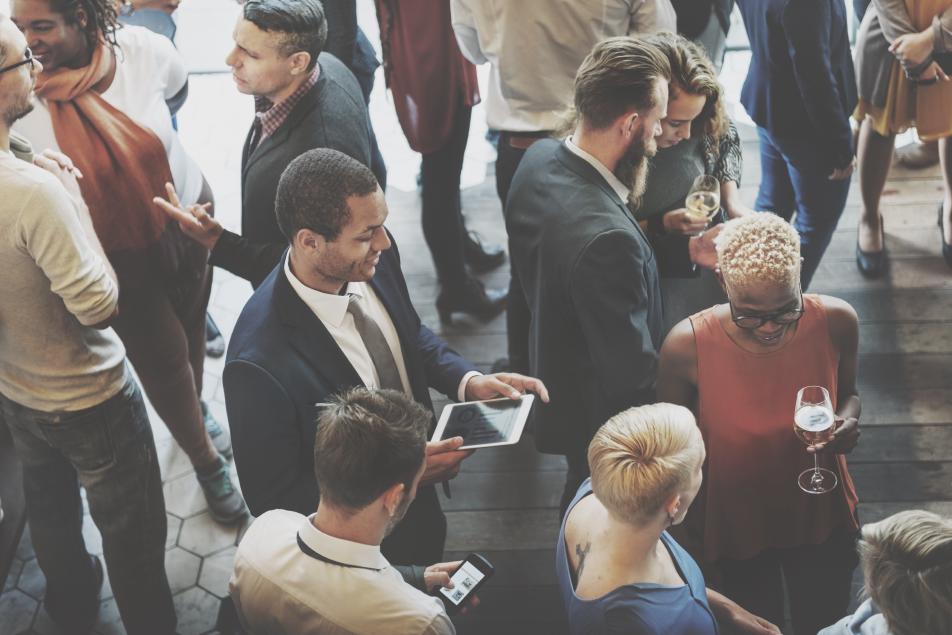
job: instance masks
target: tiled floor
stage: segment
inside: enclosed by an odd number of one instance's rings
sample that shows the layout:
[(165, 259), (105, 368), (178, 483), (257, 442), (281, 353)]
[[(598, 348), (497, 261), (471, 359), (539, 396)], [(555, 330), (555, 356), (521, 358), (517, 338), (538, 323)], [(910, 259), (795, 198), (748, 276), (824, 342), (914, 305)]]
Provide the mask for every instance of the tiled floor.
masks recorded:
[[(952, 515), (952, 340), (948, 337), (952, 307), (952, 277), (939, 256), (933, 209), (940, 191), (937, 168), (917, 173), (895, 168), (885, 195), (887, 241), (895, 262), (888, 278), (870, 283), (859, 277), (851, 260), (859, 200), (855, 180), (847, 209), (814, 284), (814, 290), (844, 297), (856, 307), (861, 320), (860, 392), (864, 400), (864, 436), (849, 462), (863, 503), (860, 512), (867, 522), (901, 509), (923, 507)], [(461, 633), (549, 634), (562, 632), (553, 568), (553, 547), (558, 528), (557, 507), (564, 471), (562, 458), (537, 454), (528, 440), (513, 448), (479, 452), (465, 462), (453, 486), (453, 498), (442, 500), (448, 521), (447, 558), (478, 550), (496, 564), (497, 575), (481, 594), (484, 604), (471, 618), (457, 620)], [(224, 528), (210, 520), (189, 463), (153, 412), (153, 428), (161, 461), (169, 524), (167, 563), (182, 635), (206, 633), (213, 629), (219, 600), (225, 593), (240, 527)], [(389, 227), (398, 240), (411, 293), (421, 317), (467, 357), (485, 369), (504, 352), (505, 326), (502, 317), (483, 325), (461, 319), (452, 325), (439, 325), (433, 304), (438, 288), (419, 228), (419, 202), (414, 186), (418, 160), (406, 146), (385, 93), (378, 86), (371, 111), (391, 175)], [(193, 75), (190, 98), (180, 116), (181, 136), (216, 191), (218, 215), (229, 228), (239, 229), (238, 169), (241, 145), (251, 114), (250, 100), (237, 94), (228, 75)], [(44, 584), (26, 532), (0, 598), (0, 635), (57, 632), (40, 606)], [(183, 6), (182, 37), (194, 70), (220, 70), (235, 10), (232, 0), (191, 0)], [(492, 179), (491, 152), (482, 140), (483, 118), (478, 109), (473, 118), (463, 198), (469, 224), (495, 242), (505, 239)], [(248, 284), (218, 269), (210, 309), (227, 338), (250, 291)], [(751, 204), (760, 178), (755, 136), (749, 127), (742, 127), (746, 163), (742, 196)], [(206, 363), (204, 396), (220, 421), (225, 422), (220, 359)], [(108, 583), (103, 590), (99, 633), (122, 633)], [(728, 94), (737, 93), (745, 57), (741, 53), (729, 59)], [(84, 530), (90, 552), (101, 551), (98, 533), (89, 521)], [(372, 11), (367, 0), (358, 2), (366, 27), (372, 36)], [(504, 269), (484, 277), (488, 285), (503, 286), (508, 278)]]

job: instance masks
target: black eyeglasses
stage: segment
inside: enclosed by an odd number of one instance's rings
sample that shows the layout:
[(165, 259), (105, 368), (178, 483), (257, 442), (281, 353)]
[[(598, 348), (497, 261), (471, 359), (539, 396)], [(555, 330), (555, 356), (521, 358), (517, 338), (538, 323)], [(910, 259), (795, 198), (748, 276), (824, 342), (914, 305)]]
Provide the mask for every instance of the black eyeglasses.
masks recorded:
[(0, 74), (16, 69), (26, 64), (30, 64), (32, 70), (34, 66), (34, 58), (31, 49), (26, 48), (24, 55), (25, 59), (21, 61), (11, 65), (4, 67), (0, 68)]
[(768, 322), (771, 322), (778, 325), (788, 325), (797, 322), (802, 316), (804, 312), (803, 302), (802, 287), (798, 287), (799, 299), (798, 307), (794, 309), (785, 309), (774, 313), (745, 316), (736, 314), (733, 304), (728, 293), (728, 299), (732, 320), (739, 328), (746, 330), (751, 330), (759, 328)]

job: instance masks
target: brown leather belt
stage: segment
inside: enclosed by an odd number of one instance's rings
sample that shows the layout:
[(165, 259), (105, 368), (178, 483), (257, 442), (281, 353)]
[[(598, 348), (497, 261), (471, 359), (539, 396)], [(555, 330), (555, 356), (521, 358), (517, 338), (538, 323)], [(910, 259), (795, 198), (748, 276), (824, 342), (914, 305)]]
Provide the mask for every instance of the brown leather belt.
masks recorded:
[(518, 133), (504, 132), (505, 140), (510, 147), (522, 150), (528, 149), (532, 144), (541, 139), (549, 137), (552, 131), (538, 131), (540, 132)]

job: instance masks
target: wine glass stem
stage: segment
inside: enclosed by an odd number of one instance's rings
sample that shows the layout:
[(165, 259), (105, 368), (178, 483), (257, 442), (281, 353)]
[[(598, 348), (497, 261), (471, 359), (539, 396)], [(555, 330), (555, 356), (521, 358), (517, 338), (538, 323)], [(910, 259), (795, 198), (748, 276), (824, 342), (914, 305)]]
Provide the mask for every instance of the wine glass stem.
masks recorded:
[(814, 474), (817, 476), (821, 475), (820, 474), (820, 470), (818, 464), (818, 457), (816, 453), (813, 454), (814, 458), (815, 467)]

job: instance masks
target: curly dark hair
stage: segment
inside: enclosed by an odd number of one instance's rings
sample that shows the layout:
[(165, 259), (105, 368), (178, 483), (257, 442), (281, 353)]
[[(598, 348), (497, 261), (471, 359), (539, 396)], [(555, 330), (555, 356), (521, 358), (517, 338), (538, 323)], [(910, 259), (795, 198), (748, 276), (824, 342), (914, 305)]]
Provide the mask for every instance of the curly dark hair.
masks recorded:
[(67, 24), (78, 24), (78, 13), (81, 9), (87, 16), (86, 36), (90, 47), (95, 46), (99, 41), (103, 41), (114, 48), (117, 48), (116, 31), (118, 27), (118, 3), (114, 0), (50, 0), (50, 8), (64, 17)]

